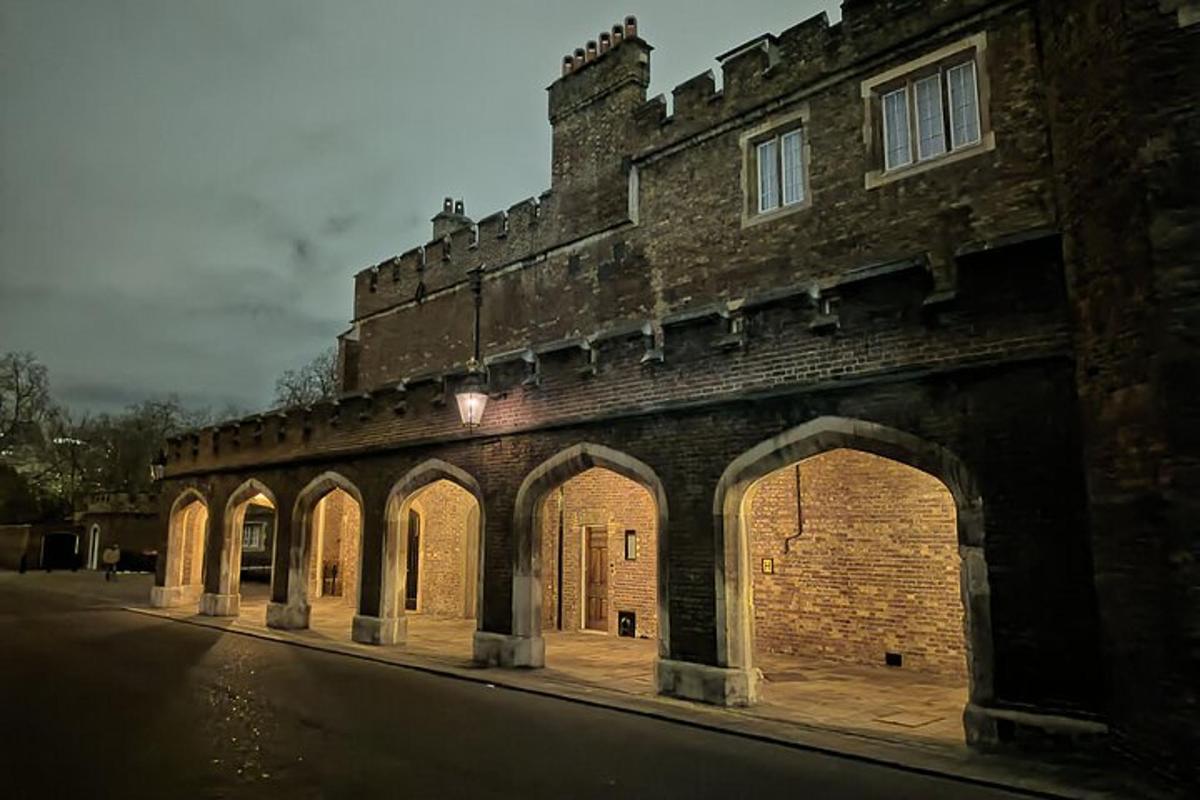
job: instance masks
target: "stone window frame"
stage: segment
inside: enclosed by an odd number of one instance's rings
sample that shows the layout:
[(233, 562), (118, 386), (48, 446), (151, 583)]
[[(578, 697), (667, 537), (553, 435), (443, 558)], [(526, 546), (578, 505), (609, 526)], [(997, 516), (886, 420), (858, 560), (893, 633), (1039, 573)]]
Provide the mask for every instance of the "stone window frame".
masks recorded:
[[(863, 140), (868, 168), (864, 177), (865, 188), (869, 190), (994, 150), (996, 143), (990, 110), (991, 89), (987, 59), (987, 36), (985, 31), (959, 40), (862, 81), (860, 87), (864, 108)], [(883, 140), (882, 96), (932, 74), (943, 73), (949, 68), (968, 61), (974, 63), (980, 136), (978, 141), (924, 160), (915, 159), (908, 164), (886, 170)]]
[[(771, 117), (740, 135), (738, 141), (743, 166), (741, 176), (742, 201), (741, 224), (743, 228), (770, 221), (811, 208), (813, 193), (810, 177), (812, 157), (810, 130), (811, 107), (806, 103), (789, 113)], [(758, 211), (759, 196), (758, 177), (758, 146), (772, 139), (779, 139), (794, 131), (800, 131), (802, 140), (801, 151), (801, 183), (803, 199), (784, 206), (781, 196), (779, 206), (764, 212)]]
[[(242, 533), (243, 539), (242, 547), (244, 552), (265, 552), (266, 548), (266, 536), (267, 526), (265, 522), (253, 521), (243, 523)], [(257, 544), (254, 544), (248, 536), (252, 530), (257, 531)]]

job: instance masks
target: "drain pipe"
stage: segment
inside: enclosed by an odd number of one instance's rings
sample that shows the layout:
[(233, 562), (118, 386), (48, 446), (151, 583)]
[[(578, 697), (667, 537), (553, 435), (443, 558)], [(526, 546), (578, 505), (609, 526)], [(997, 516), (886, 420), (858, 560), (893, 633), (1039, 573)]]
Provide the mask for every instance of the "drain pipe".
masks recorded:
[(785, 554), (790, 552), (791, 543), (803, 534), (803, 510), (801, 494), (801, 475), (800, 464), (798, 461), (794, 466), (795, 484), (796, 506), (796, 533), (784, 540), (784, 550)]
[(556, 628), (561, 631), (563, 627), (563, 571), (564, 541), (565, 487), (560, 485), (558, 489), (558, 502), (559, 508), (557, 554), (556, 601)]

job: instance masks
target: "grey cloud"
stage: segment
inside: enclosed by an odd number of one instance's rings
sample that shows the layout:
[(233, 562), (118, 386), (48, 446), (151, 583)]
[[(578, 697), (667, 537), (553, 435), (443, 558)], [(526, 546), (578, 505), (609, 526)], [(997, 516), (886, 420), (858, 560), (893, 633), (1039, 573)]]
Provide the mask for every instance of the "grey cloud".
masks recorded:
[[(548, 188), (550, 140), (543, 87), (554, 79), (561, 56), (628, 13), (628, 2), (475, 2), (270, 0), (0, 0), (0, 176), (0, 350), (33, 349), (48, 366), (60, 397), (83, 410), (104, 410), (174, 392), (191, 405), (265, 406), (277, 375), (330, 346), (351, 315), (352, 276), (359, 268), (428, 241), (430, 219), (445, 195), (465, 198), (469, 214), (480, 217)], [(713, 66), (713, 56), (766, 31), (779, 31), (824, 8), (836, 14), (836, 1), (754, 0), (697, 11), (693, 1), (645, 0), (638, 10), (646, 37), (655, 45), (652, 95)]]

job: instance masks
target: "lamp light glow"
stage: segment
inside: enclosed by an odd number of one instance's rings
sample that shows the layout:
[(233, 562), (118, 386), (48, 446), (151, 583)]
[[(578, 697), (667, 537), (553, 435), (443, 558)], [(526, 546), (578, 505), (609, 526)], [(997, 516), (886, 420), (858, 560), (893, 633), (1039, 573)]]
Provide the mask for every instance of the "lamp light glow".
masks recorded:
[(476, 364), (468, 374), (455, 395), (462, 423), (469, 428), (475, 428), (480, 424), (488, 401), (488, 395), (481, 375)]

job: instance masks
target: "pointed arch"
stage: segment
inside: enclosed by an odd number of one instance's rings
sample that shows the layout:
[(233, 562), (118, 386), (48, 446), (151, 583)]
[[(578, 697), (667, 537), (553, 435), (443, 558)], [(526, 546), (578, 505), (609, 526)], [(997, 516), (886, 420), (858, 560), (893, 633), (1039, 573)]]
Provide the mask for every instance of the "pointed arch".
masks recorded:
[[(254, 498), (262, 494), (270, 503), (271, 507), (277, 509), (278, 505), (274, 492), (264, 483), (258, 479), (253, 477), (246, 480), (231, 493), (225, 506), (223, 517), (222, 544), (218, 590), (219, 595), (230, 597), (240, 593), (242, 550), (243, 545), (241, 532), (243, 527), (248, 504)], [(236, 613), (236, 604), (226, 601), (226, 612), (232, 611)], [(272, 547), (272, 563), (274, 557)]]
[(167, 518), (166, 554), (162, 585), (153, 587), (151, 593), (151, 605), (158, 607), (178, 606), (198, 602), (203, 590), (205, 552), (210, 533), (211, 518), (209, 498), (197, 488), (189, 486), (180, 491), (172, 503)]
[[(732, 461), (721, 476), (714, 497), (716, 622), (718, 666), (743, 672), (753, 684), (751, 609), (748, 527), (744, 518), (744, 499), (751, 486), (770, 473), (814, 455), (839, 448), (858, 450), (896, 461), (931, 475), (947, 487), (954, 500), (961, 565), (960, 586), (965, 616), (970, 705), (987, 704), (993, 695), (992, 639), (989, 584), (984, 549), (984, 521), (982, 495), (971, 471), (958, 457), (944, 447), (899, 430), (868, 421), (824, 415), (757, 444)], [(756, 695), (752, 684), (747, 693), (749, 701)]]
[(403, 601), (407, 578), (406, 560), (409, 535), (409, 509), (424, 489), (442, 480), (448, 481), (463, 489), (474, 498), (478, 513), (471, 516), (468, 526), (477, 538), (477, 556), (472, 575), (474, 596), (480, 600), (475, 615), (478, 629), (482, 619), (485, 512), (483, 492), (479, 482), (468, 472), (441, 459), (431, 458), (412, 468), (394, 484), (388, 495), (385, 506), (387, 526), (383, 544), (383, 573), (380, 616), (384, 618), (402, 617), (405, 613)]
[[(357, 504), (359, 512), (359, 529), (356, 533), (359, 543), (359, 575), (363, 575), (363, 560), (366, 555), (361, 545), (363, 518), (365, 510), (362, 493), (353, 482), (341, 474), (333, 471), (327, 471), (314, 478), (299, 492), (292, 511), (292, 534), (289, 555), (289, 572), (287, 606), (297, 610), (304, 624), (290, 627), (306, 627), (310, 602), (308, 590), (308, 561), (311, 556), (313, 524), (313, 515), (319, 502), (332, 491), (339, 489), (346, 492)], [(356, 611), (361, 607), (363, 581), (359, 580), (354, 604)]]
[[(667, 553), (669, 512), (664, 484), (651, 467), (633, 456), (596, 443), (580, 443), (555, 454), (533, 469), (522, 482), (516, 496), (514, 519), (512, 635), (524, 639), (541, 641), (542, 594), (540, 568), (541, 528), (536, 521), (542, 503), (550, 490), (594, 466), (607, 469), (637, 483), (648, 490), (655, 503), (657, 516), (657, 582), (658, 646), (659, 657), (669, 656), (668, 559)], [(544, 662), (544, 649), (535, 645), (533, 652), (543, 651), (540, 659)]]

